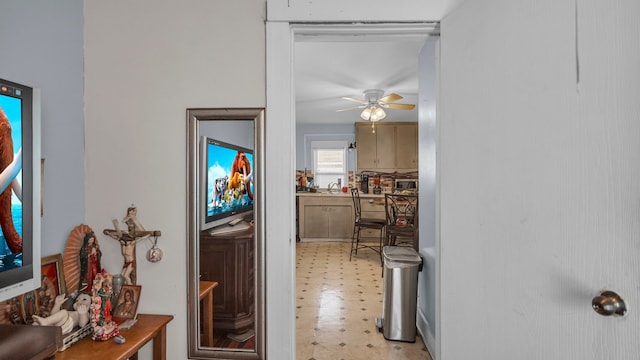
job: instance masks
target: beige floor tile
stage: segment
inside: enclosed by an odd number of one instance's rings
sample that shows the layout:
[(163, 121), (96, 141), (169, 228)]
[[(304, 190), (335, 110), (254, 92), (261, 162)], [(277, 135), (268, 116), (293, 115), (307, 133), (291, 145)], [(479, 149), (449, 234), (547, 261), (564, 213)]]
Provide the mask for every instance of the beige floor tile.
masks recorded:
[(376, 327), (375, 318), (381, 317), (383, 289), (382, 269), (378, 253), (363, 248), (349, 261), (350, 244), (341, 242), (310, 242), (297, 244), (296, 303), (296, 359), (301, 360), (345, 359), (352, 360), (396, 359), (431, 360), (420, 337), (413, 343), (390, 341), (386, 340)]

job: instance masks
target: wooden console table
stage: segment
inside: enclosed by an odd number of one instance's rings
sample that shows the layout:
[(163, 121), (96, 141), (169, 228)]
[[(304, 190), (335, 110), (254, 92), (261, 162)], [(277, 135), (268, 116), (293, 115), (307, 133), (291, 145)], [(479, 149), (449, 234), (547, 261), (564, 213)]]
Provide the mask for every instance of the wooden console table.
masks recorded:
[(88, 336), (65, 350), (56, 354), (55, 359), (71, 359), (75, 360), (86, 359), (102, 359), (125, 360), (131, 357), (137, 358), (137, 351), (150, 341), (153, 340), (153, 360), (166, 360), (166, 324), (172, 320), (174, 316), (168, 315), (157, 315), (139, 314), (135, 325), (129, 329), (125, 330), (120, 330), (120, 333), (126, 340), (124, 344), (116, 344), (113, 339), (105, 341), (94, 341)]
[(214, 343), (213, 338), (213, 289), (219, 284), (214, 281), (200, 281), (199, 283), (200, 291), (199, 298), (202, 303), (202, 318), (204, 323), (203, 326), (204, 331), (203, 332), (203, 346), (213, 347)]

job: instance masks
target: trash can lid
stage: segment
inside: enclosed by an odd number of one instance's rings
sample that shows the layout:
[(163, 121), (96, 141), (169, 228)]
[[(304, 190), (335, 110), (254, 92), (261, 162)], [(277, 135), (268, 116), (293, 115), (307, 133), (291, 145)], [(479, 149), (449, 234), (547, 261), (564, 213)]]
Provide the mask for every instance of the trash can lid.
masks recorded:
[(409, 247), (389, 246), (383, 246), (383, 255), (385, 260), (392, 261), (407, 263), (422, 263), (422, 259), (419, 255), (414, 249)]

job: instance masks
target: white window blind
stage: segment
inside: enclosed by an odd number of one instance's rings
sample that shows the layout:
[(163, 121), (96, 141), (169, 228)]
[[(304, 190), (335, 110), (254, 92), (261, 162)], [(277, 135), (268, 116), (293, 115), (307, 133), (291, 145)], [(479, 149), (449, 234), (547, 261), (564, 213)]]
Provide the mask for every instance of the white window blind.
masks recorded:
[(326, 188), (331, 183), (338, 183), (338, 178), (342, 185), (346, 184), (346, 151), (347, 143), (343, 141), (312, 141), (314, 185), (315, 184), (322, 188)]

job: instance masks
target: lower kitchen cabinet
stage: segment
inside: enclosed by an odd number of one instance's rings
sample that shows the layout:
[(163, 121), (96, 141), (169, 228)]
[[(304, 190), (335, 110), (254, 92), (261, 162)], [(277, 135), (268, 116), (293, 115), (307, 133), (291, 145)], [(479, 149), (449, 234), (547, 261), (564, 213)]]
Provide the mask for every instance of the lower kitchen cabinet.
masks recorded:
[(354, 215), (352, 201), (350, 196), (336, 195), (316, 195), (314, 196), (302, 196), (298, 198), (299, 214), (299, 233), (301, 240), (308, 239), (351, 239), (353, 228)]

